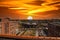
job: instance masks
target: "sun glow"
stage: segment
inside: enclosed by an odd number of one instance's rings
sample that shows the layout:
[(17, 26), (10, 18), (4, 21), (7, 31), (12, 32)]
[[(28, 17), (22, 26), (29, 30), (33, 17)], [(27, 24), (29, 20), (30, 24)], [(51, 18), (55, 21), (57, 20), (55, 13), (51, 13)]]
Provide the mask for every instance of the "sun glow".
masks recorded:
[(32, 16), (27, 16), (29, 17), (26, 19), (31, 20), (34, 18)]

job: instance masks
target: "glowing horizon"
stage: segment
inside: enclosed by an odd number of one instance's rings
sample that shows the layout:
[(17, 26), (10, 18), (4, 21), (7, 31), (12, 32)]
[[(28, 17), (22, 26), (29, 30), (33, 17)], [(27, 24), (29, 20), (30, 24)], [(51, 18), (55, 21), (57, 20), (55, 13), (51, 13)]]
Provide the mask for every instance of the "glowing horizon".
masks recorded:
[(32, 16), (28, 16), (27, 20), (28, 19), (29, 20), (33, 20), (33, 17)]

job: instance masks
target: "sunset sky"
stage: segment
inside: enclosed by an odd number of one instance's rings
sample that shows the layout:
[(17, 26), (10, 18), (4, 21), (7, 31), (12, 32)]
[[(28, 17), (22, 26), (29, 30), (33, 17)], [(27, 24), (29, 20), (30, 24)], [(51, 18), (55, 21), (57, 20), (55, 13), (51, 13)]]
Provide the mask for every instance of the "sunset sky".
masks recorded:
[(19, 19), (17, 18), (22, 19), (26, 19), (30, 16), (34, 19), (40, 19), (38, 20), (43, 19), (60, 19), (60, 0), (0, 0), (0, 17), (6, 17), (13, 18), (17, 19), (15, 18)]

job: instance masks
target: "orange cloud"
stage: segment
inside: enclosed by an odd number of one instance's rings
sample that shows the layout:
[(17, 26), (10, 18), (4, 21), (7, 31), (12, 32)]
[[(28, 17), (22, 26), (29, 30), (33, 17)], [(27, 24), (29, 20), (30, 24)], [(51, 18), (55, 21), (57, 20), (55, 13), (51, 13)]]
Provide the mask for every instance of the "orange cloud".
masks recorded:
[[(5, 18), (5, 16), (14, 18), (27, 19), (28, 16), (32, 16), (34, 20), (35, 19), (42, 19), (55, 18), (59, 18), (60, 17), (59, 14), (60, 12), (59, 11), (60, 7), (57, 6), (60, 6), (60, 4), (57, 3), (56, 5), (56, 2), (60, 1), (60, 0), (54, 0), (56, 1), (50, 0), (38, 0), (40, 1), (34, 0), (19, 0), (21, 1), (17, 0), (11, 0), (9, 1), (1, 1), (0, 3), (0, 7), (1, 11), (0, 9), (1, 13), (0, 11), (0, 16), (4, 16)], [(53, 3), (53, 5), (49, 5), (52, 4)], [(42, 2), (42, 3), (41, 4), (41, 2)], [(2, 7), (4, 8), (1, 8)], [(55, 11), (56, 11), (56, 12), (55, 13)]]

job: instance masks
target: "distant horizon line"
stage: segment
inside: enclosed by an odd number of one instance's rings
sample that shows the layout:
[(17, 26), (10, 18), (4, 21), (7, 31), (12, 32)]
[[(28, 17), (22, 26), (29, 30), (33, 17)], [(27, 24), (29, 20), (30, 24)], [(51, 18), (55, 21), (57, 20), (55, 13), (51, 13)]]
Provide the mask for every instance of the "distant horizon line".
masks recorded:
[[(29, 19), (24, 19), (16, 18), (4, 17), (0, 17), (0, 19), (5, 19), (16, 20), (27, 20)], [(48, 18), (44, 19), (32, 19), (35, 20), (57, 20), (55, 19), (60, 20), (60, 18), (53, 18), (47, 19)]]

